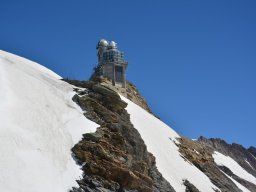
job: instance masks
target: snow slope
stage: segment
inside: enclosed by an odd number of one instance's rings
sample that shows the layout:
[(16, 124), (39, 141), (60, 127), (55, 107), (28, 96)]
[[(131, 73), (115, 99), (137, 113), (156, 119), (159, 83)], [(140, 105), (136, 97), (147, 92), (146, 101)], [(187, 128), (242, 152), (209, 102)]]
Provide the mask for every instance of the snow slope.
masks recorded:
[(70, 149), (81, 137), (83, 133), (96, 131), (97, 124), (96, 124), (83, 117), (83, 113), (80, 109), (71, 99), (74, 94), (70, 85), (60, 80), (62, 78), (39, 64), (0, 50), (0, 154), (0, 191), (11, 192), (64, 192), (76, 185), (75, 181), (82, 173), (72, 158)]
[(234, 179), (225, 173), (226, 172), (221, 171), (224, 175), (234, 182), (235, 185), (244, 192), (250, 192), (250, 191), (238, 182)]
[(131, 121), (136, 129), (138, 130), (148, 149), (156, 158), (156, 164), (159, 170), (167, 181), (171, 182), (170, 183), (177, 192), (185, 191), (185, 186), (181, 183), (183, 183), (183, 179), (187, 179), (201, 191), (204, 192), (213, 192), (213, 189), (219, 189), (214, 185), (213, 185), (207, 176), (197, 168), (193, 165), (184, 160), (179, 152), (177, 147), (174, 142), (179, 142), (175, 139), (180, 137), (176, 132), (161, 121), (140, 107), (129, 100), (122, 96), (121, 96), (124, 101), (128, 103), (127, 110), (130, 115)]
[(213, 155), (214, 160), (217, 165), (222, 166), (226, 166), (228, 168), (236, 175), (254, 184), (256, 184), (256, 178), (252, 175), (249, 173), (243, 168), (234, 160), (231, 157), (223, 155), (223, 154), (216, 151), (215, 152)]

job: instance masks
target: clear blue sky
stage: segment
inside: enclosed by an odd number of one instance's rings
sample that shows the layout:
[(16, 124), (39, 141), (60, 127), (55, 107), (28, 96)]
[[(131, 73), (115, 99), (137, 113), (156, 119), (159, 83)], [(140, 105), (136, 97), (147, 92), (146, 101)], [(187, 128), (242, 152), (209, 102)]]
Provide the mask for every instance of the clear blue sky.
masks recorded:
[(72, 1), (62, 0), (57, 1), (49, 0), (40, 1), (30, 0), (0, 0), (0, 49), (26, 57), (42, 64), (64, 77), (76, 79), (88, 79), (96, 62), (96, 43), (101, 38), (116, 41), (120, 49), (124, 51), (129, 64), (127, 74), (128, 79), (134, 83), (148, 102), (155, 113), (159, 115), (161, 119), (172, 127), (179, 133), (192, 138), (196, 138), (201, 135), (222, 138), (230, 142), (237, 142), (245, 146), (256, 145), (256, 1), (252, 0), (245, 1), (241, 0), (187, 1), (128, 0), (124, 1), (114, 0), (95, 0), (91, 1), (79, 0)]

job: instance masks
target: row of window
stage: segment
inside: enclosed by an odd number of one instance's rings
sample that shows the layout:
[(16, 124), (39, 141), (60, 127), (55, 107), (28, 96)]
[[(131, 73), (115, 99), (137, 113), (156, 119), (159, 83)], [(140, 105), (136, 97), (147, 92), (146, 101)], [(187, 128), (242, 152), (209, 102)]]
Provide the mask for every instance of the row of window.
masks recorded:
[(104, 52), (103, 55), (103, 59), (106, 61), (123, 61), (124, 59), (124, 53), (119, 51), (110, 51), (108, 52)]

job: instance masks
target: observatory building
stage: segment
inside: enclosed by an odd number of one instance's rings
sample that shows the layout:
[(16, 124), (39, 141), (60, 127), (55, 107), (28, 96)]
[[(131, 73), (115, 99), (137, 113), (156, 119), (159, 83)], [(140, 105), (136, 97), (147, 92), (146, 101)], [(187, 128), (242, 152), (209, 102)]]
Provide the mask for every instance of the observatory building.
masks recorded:
[(126, 87), (126, 80), (125, 76), (126, 76), (125, 72), (127, 67), (128, 62), (124, 60), (124, 53), (118, 50), (117, 48), (117, 44), (113, 41), (109, 42), (105, 39), (101, 39), (98, 43), (96, 49), (97, 49), (98, 63), (96, 70), (99, 75), (107, 78), (111, 80), (113, 85), (116, 86)]

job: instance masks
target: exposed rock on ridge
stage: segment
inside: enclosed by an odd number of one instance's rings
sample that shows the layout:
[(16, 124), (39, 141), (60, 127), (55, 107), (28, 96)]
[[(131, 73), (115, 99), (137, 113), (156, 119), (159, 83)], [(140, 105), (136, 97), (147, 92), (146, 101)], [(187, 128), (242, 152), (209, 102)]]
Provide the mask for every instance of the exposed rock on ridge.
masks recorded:
[[(185, 137), (181, 137), (179, 146), (180, 151), (188, 161), (192, 163), (196, 166), (209, 177), (213, 184), (214, 184), (223, 192), (228, 192), (233, 191), (231, 192), (241, 191), (225, 174), (229, 175), (231, 177), (251, 191), (256, 191), (256, 186), (252, 183), (241, 178), (233, 173), (231, 170), (224, 166), (218, 166), (214, 161), (212, 156), (215, 150), (227, 156), (229, 156), (242, 166), (244, 169), (253, 175), (255, 174), (255, 157), (253, 156), (255, 148), (252, 147), (248, 149), (246, 149), (240, 145), (236, 144), (227, 144), (224, 140), (218, 139), (207, 139), (201, 136), (197, 141), (193, 141)], [(250, 165), (247, 163), (249, 161)]]
[(256, 159), (256, 148), (251, 146), (252, 147), (248, 148), (248, 152), (250, 152)]
[(202, 144), (192, 140), (185, 137), (181, 137), (180, 140), (180, 144), (177, 144), (179, 147), (181, 154), (183, 154), (185, 159), (186, 159), (193, 164), (208, 176), (214, 185), (215, 185), (223, 192), (240, 192), (241, 190), (228, 178), (223, 174), (215, 163), (213, 158), (212, 156), (213, 150), (209, 148)]
[[(224, 141), (225, 140), (219, 139), (208, 139), (204, 137), (200, 137), (198, 140), (198, 142), (206, 145), (209, 147), (213, 150), (217, 151), (227, 156), (229, 156), (242, 166), (246, 171), (250, 173), (256, 177), (256, 160), (254, 155), (256, 151), (256, 150), (254, 147), (250, 147), (249, 149), (244, 148), (243, 146), (235, 143), (229, 144)], [(248, 161), (250, 164), (250, 165), (247, 163)]]
[(113, 86), (111, 80), (105, 77), (92, 76), (91, 79), (95, 82), (97, 82), (104, 86), (109, 88), (122, 95), (130, 100), (144, 109), (150, 113), (153, 114), (144, 98), (141, 95), (135, 85), (134, 85), (126, 79), (126, 88), (123, 88), (119, 86)]
[(95, 133), (88, 134), (84, 134), (82, 139), (72, 150), (77, 161), (83, 167), (84, 177), (78, 182), (80, 189), (73, 189), (73, 191), (133, 191), (152, 192), (150, 191), (161, 192), (174, 191), (170, 185), (162, 176), (156, 168), (154, 156), (148, 152), (146, 146), (137, 130), (131, 124), (129, 115), (125, 109), (127, 104), (122, 100), (116, 92), (106, 87), (91, 81), (67, 81), (76, 86), (77, 95), (72, 99), (82, 107), (86, 112), (84, 115), (89, 119), (99, 124), (100, 126)]
[[(249, 173), (256, 177), (256, 159), (254, 155), (255, 149), (254, 147), (250, 147), (249, 149), (244, 148), (243, 146), (235, 143), (229, 144), (224, 141), (225, 140), (219, 139), (209, 139), (202, 137), (200, 137), (197, 142), (202, 145), (204, 145), (209, 149), (213, 151), (217, 151), (223, 154), (232, 158), (233, 159), (243, 168)], [(236, 175), (230, 170), (227, 167), (223, 166), (219, 166), (220, 169), (227, 174), (251, 191), (256, 191), (256, 185), (250, 182), (245, 180), (238, 175)]]

